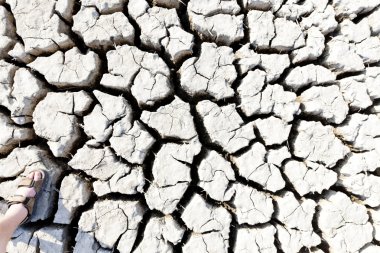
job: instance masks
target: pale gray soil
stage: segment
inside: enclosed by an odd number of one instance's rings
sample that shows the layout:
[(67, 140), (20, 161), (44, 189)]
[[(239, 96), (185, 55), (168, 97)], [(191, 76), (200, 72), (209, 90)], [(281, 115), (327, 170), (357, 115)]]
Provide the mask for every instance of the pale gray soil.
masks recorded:
[(8, 253), (130, 253), (159, 253), (163, 252), (206, 253), (236, 252), (241, 253), (351, 252), (380, 253), (380, 0), (56, 0), (0, 0), (0, 213), (6, 210), (5, 199), (14, 193), (19, 177), (39, 168), (47, 170), (48, 176), (30, 224), (18, 229), (8, 247)]

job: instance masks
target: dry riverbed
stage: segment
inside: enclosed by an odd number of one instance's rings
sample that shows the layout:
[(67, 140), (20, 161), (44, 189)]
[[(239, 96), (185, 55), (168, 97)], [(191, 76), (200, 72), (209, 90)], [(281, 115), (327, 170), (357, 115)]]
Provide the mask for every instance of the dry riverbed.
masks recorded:
[(354, 252), (371, 253), (380, 252), (380, 0), (70, 0), (0, 0), (0, 185), (0, 209), (6, 210), (4, 199), (13, 194), (17, 184), (17, 176), (38, 168), (46, 169), (49, 175), (31, 224), (18, 229), (8, 247), (8, 253), (112, 253), (144, 253), (177, 252), (191, 253)]

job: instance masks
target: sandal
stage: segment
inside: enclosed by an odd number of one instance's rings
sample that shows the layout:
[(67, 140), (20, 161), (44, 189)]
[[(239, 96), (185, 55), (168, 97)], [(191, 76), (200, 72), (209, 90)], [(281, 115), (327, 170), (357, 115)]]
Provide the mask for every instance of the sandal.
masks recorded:
[(35, 194), (33, 197), (29, 197), (21, 195), (15, 195), (11, 197), (7, 200), (8, 208), (12, 205), (17, 204), (21, 204), (26, 208), (28, 213), (24, 220), (20, 223), (20, 225), (24, 224), (30, 220), (33, 211), (34, 205), (36, 198), (40, 191), (44, 182), (45, 176), (45, 172), (41, 170), (35, 170), (30, 172), (30, 173), (39, 171), (43, 177), (37, 181), (34, 180), (34, 178), (24, 177), (23, 178), (18, 185), (17, 188), (24, 187), (30, 188), (34, 188), (35, 192)]

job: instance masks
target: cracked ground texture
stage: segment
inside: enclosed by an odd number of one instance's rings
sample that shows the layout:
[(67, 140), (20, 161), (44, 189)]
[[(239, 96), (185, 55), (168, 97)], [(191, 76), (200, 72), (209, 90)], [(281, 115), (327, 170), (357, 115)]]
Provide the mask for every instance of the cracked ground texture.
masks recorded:
[(6, 211), (5, 201), (14, 191), (21, 176), (37, 168), (46, 169), (48, 176), (30, 224), (18, 228), (7, 248), (8, 253), (130, 253), (152, 253), (171, 252), (196, 253), (349, 252), (380, 253), (380, 0), (27, 0), (0, 0), (0, 215)]

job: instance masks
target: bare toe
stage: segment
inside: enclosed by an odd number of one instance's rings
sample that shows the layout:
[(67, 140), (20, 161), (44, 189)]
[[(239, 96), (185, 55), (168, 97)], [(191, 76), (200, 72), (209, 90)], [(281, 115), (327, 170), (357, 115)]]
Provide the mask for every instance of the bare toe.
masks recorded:
[(33, 172), (29, 173), (26, 177), (30, 178), (34, 178), (36, 173), (34, 170)]
[(40, 181), (43, 177), (42, 173), (39, 171), (35, 171), (31, 173), (30, 174), (34, 173), (33, 174), (35, 182), (36, 181)]

